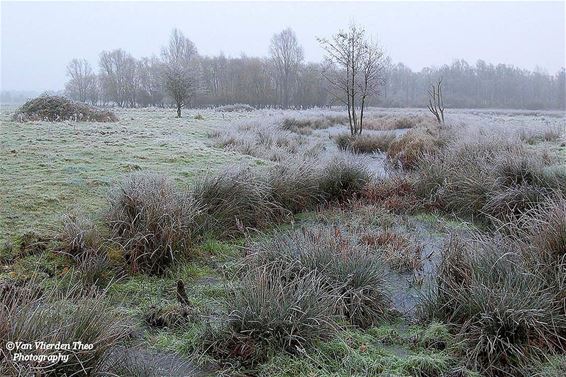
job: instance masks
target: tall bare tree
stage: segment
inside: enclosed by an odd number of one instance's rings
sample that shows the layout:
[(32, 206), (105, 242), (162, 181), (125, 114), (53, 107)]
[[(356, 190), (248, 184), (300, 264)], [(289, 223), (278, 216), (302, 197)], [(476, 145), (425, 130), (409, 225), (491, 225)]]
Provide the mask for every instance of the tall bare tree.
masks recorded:
[(87, 102), (87, 100), (91, 99), (93, 91), (96, 91), (97, 83), (97, 79), (90, 65), (86, 59), (73, 59), (67, 66), (67, 75), (69, 79), (65, 86), (65, 93), (71, 98), (83, 102)]
[(386, 57), (379, 45), (370, 41), (366, 38), (364, 29), (353, 23), (347, 31), (340, 31), (329, 39), (323, 38), (318, 39), (326, 54), (325, 60), (326, 64), (323, 74), (333, 88), (332, 92), (336, 99), (347, 107), (351, 136), (358, 135), (363, 132), (363, 117), (368, 98), (376, 94), (383, 80)]
[(196, 66), (198, 54), (195, 45), (177, 29), (173, 29), (168, 46), (162, 49), (162, 55), (164, 62), (163, 67), (164, 87), (166, 91), (175, 103), (177, 111), (177, 117), (181, 118), (181, 109), (189, 104), (192, 96), (194, 95), (196, 88)]
[(286, 28), (281, 32), (272, 36), (270, 47), (270, 54), (276, 73), (276, 80), (279, 91), (280, 103), (284, 108), (289, 108), (290, 98), (292, 91), (292, 86), (297, 83), (298, 72), (304, 58), (303, 49), (298, 43), (295, 33), (291, 28)]

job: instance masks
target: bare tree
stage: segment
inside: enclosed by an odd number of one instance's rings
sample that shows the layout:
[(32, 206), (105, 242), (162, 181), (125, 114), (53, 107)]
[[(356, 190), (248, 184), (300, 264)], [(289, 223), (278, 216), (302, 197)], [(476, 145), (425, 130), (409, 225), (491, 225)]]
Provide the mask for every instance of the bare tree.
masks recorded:
[(135, 102), (135, 94), (133, 94), (137, 85), (136, 80), (136, 61), (132, 56), (121, 49), (109, 51), (103, 51), (100, 56), (100, 76), (102, 89), (105, 99), (115, 102), (120, 107), (128, 105), (132, 106)]
[(442, 91), (442, 78), (437, 81), (437, 84), (432, 84), (428, 92), (429, 96), (429, 102), (427, 106), (430, 112), (435, 116), (439, 124), (444, 124), (444, 105)]
[(290, 27), (281, 32), (272, 36), (270, 47), (270, 55), (276, 71), (276, 80), (280, 95), (280, 103), (284, 108), (288, 108), (292, 89), (291, 86), (297, 82), (298, 72), (304, 57), (303, 50), (298, 43), (295, 33)]
[(319, 38), (319, 42), (327, 54), (325, 58), (326, 64), (323, 74), (330, 84), (333, 90), (333, 94), (338, 101), (347, 107), (351, 136), (362, 134), (364, 109), (370, 96), (377, 94), (383, 79), (384, 69), (386, 62), (385, 55), (378, 44), (367, 40), (364, 29), (352, 24), (347, 32), (341, 31), (334, 35), (331, 39)]
[(73, 59), (67, 66), (67, 75), (69, 79), (65, 86), (65, 93), (71, 98), (78, 101), (85, 102), (91, 98), (92, 92), (96, 90), (97, 82), (96, 76), (93, 71), (89, 63), (84, 59)]
[(196, 87), (196, 66), (197, 50), (193, 43), (187, 38), (177, 29), (173, 29), (168, 46), (162, 50), (162, 55), (164, 62), (163, 67), (164, 87), (175, 103), (177, 111), (177, 117), (181, 118), (181, 110), (183, 106), (187, 106), (190, 102), (191, 98), (194, 94)]
[(138, 63), (137, 72), (139, 79), (138, 92), (136, 96), (139, 105), (144, 106), (158, 106), (163, 104), (163, 89), (161, 73), (161, 63), (155, 55), (150, 58), (141, 58)]

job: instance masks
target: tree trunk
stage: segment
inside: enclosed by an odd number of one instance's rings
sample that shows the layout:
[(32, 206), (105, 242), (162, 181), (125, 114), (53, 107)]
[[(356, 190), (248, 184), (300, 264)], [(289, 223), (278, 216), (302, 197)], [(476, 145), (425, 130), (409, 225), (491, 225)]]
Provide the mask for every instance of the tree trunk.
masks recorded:
[(363, 120), (365, 101), (365, 96), (362, 96), (361, 105), (360, 115), (359, 120), (359, 133), (357, 134), (361, 135), (362, 134), (363, 126)]
[(181, 118), (181, 104), (179, 103), (177, 103), (177, 118)]

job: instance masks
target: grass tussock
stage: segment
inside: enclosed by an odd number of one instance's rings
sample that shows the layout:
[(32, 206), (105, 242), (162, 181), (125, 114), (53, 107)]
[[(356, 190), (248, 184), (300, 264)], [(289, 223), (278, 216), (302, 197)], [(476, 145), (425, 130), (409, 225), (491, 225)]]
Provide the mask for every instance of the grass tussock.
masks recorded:
[(348, 199), (359, 196), (365, 186), (371, 179), (370, 175), (366, 167), (345, 155), (334, 157), (321, 165), (321, 173), (319, 187), (324, 199), (328, 201), (336, 201)]
[(368, 327), (387, 317), (390, 313), (390, 301), (387, 291), (387, 279), (383, 262), (376, 254), (370, 252), (368, 248), (343, 235), (339, 229), (304, 229), (275, 237), (271, 242), (257, 244), (249, 251), (253, 255), (251, 263), (263, 266), (284, 266), (291, 274), (285, 279), (293, 279), (304, 273), (315, 273), (322, 276), (329, 293), (335, 295), (335, 307), (338, 313), (347, 318), (352, 324), (363, 327)]
[(374, 134), (368, 135), (368, 134), (357, 136), (352, 136), (348, 134), (343, 134), (336, 137), (335, 141), (338, 147), (342, 150), (360, 154), (364, 154), (382, 152), (386, 152), (391, 144), (396, 139), (396, 134), (393, 132), (385, 132), (387, 133)]
[(442, 146), (445, 142), (445, 136), (442, 129), (438, 127), (429, 127), (427, 128), (418, 128), (412, 129), (396, 139), (392, 140), (387, 151), (387, 158), (389, 163), (395, 167), (407, 170), (414, 170), (423, 156), (433, 154), (439, 151)]
[(555, 192), (563, 191), (566, 187), (566, 176), (561, 169), (554, 169), (553, 161), (543, 154), (527, 150), (519, 140), (492, 133), (476, 135), (473, 139), (464, 137), (447, 145), (441, 151), (421, 157), (416, 167), (415, 184), (419, 196), (432, 204), (461, 216), (486, 221), (498, 220), (505, 221), (516, 219), (522, 214), (539, 205)]
[(128, 176), (109, 193), (109, 210), (107, 216), (107, 222), (110, 228), (112, 241), (120, 246), (124, 252), (125, 259), (131, 271), (158, 274), (162, 273), (177, 257), (186, 253), (194, 236), (198, 231), (196, 218), (200, 211), (200, 204), (191, 196), (177, 189), (173, 182), (160, 175), (149, 173), (136, 173)]
[(88, 218), (81, 210), (75, 210), (62, 216), (62, 229), (59, 236), (61, 251), (75, 258), (79, 258), (87, 254), (96, 254), (100, 247), (102, 240), (99, 230), (95, 225), (92, 219)]
[(227, 169), (216, 176), (204, 178), (197, 182), (192, 189), (193, 194), (198, 203), (202, 206), (202, 217), (204, 231), (219, 237), (231, 237), (242, 233), (249, 229), (259, 229), (264, 228), (279, 220), (284, 219), (286, 211), (278, 204), (270, 200), (272, 192), (265, 178), (255, 174), (248, 168), (243, 168)]
[[(42, 341), (51, 344), (80, 342), (93, 345), (92, 349), (66, 350), (48, 349), (39, 351), (8, 351), (4, 346), (0, 351), (0, 355), (3, 360), (0, 366), (0, 375), (38, 375), (47, 376), (96, 375), (105, 372), (105, 362), (114, 348), (129, 334), (130, 330), (123, 317), (107, 304), (103, 295), (84, 292), (76, 287), (64, 289), (57, 286), (41, 290), (42, 294), (37, 294), (39, 289), (33, 282), (26, 287), (4, 293), (0, 296), (0, 339), (4, 342), (9, 341), (35, 344), (34, 342)], [(44, 362), (16, 361), (13, 357), (15, 352), (20, 352), (26, 355), (40, 355), (47, 358)], [(70, 356), (67, 362), (53, 362), (58, 353)], [(22, 292), (23, 288), (30, 288)]]
[(243, 367), (252, 367), (266, 360), (270, 356), (281, 353), (298, 354), (311, 346), (318, 340), (327, 338), (334, 334), (338, 326), (333, 310), (334, 298), (328, 291), (322, 278), (311, 272), (307, 272), (299, 277), (289, 280), (285, 278), (291, 273), (286, 266), (277, 266), (273, 268), (259, 268), (251, 270), (242, 277), (240, 284), (229, 293), (229, 297), (226, 301), (230, 315), (225, 327), (209, 333), (204, 342), (207, 352), (217, 358)]
[(20, 122), (33, 121), (77, 121), (100, 122), (116, 122), (118, 119), (115, 114), (110, 111), (97, 109), (86, 104), (72, 101), (64, 97), (44, 95), (28, 101), (15, 112), (13, 119)]
[(417, 197), (414, 184), (408, 176), (404, 175), (391, 175), (387, 178), (369, 182), (362, 190), (361, 197), (363, 201), (372, 204), (377, 204), (395, 213), (410, 213), (422, 207), (421, 200)]
[(532, 247), (540, 252), (542, 259), (548, 262), (548, 264), (561, 264), (566, 263), (566, 199), (563, 197), (557, 197), (548, 201), (544, 206), (537, 208), (534, 212), (529, 214), (527, 228)]
[(414, 271), (419, 271), (422, 267), (422, 255), (421, 257), (422, 246), (413, 241), (412, 239), (402, 234), (387, 230), (377, 233), (366, 233), (361, 236), (361, 241), (372, 248), (381, 253), (383, 260), (387, 262), (391, 268), (399, 272)]
[(270, 169), (268, 176), (270, 191), (271, 189), (271, 200), (293, 213), (299, 213), (310, 209), (314, 209), (322, 200), (322, 194), (319, 188), (319, 184), (322, 174), (319, 170), (315, 160), (308, 160), (294, 159), (277, 165)]
[(335, 116), (327, 115), (320, 117), (312, 118), (314, 117), (298, 118), (286, 118), (282, 120), (281, 125), (282, 129), (296, 133), (303, 134), (311, 134), (313, 130), (320, 129), (324, 129), (332, 127), (336, 125), (345, 125), (348, 121), (347, 117), (343, 116)]
[(466, 342), (465, 356), (470, 366), (488, 376), (510, 375), (517, 376), (528, 375), (529, 364), (544, 357), (544, 353), (564, 352), (563, 340), (560, 336), (566, 325), (563, 309), (556, 299), (556, 287), (548, 286), (548, 281), (535, 270), (529, 269), (515, 243), (509, 241), (504, 238), (478, 238), (467, 242), (454, 238), (447, 246), (437, 279), (437, 293), (427, 307), (432, 317), (455, 325), (461, 338)]

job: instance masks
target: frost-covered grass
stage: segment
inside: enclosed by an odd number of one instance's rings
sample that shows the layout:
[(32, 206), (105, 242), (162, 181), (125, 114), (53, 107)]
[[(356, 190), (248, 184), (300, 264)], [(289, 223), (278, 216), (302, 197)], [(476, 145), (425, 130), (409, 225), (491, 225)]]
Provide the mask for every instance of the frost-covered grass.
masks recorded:
[[(91, 249), (104, 250), (108, 258), (102, 272), (91, 268), (92, 275), (114, 281), (104, 302), (127, 316), (135, 328), (133, 343), (142, 343), (142, 352), (157, 351), (168, 356), (176, 354), (184, 360), (202, 347), (202, 339), (230, 314), (230, 293), (242, 285), (242, 264), (253, 242), (275, 241), (281, 233), (324, 227), (338, 242), (336, 250), (348, 250), (354, 244), (382, 259), (388, 278), (388, 293), (396, 321), (379, 317), (365, 331), (341, 320), (335, 333), (311, 337), (304, 349), (273, 355), (267, 346), (264, 362), (256, 366), (255, 373), (278, 376), (303, 375), (474, 375), (463, 371), (467, 364), (452, 324), (435, 323), (411, 326), (422, 297), (432, 285), (443, 257), (441, 252), (450, 235), (488, 231), (475, 223), (465, 223), (455, 215), (411, 202), (418, 199), (409, 178), (402, 176), (392, 180), (384, 166), (384, 153), (357, 155), (338, 150), (333, 137), (349, 131), (342, 121), (345, 112), (332, 109), (293, 111), (263, 109), (246, 112), (226, 112), (200, 109), (186, 111), (180, 120), (171, 109), (129, 109), (116, 111), (120, 121), (114, 124), (41, 122), (21, 124), (10, 121), (10, 111), (0, 113), (0, 241), (13, 240), (13, 248), (0, 243), (0, 283), (39, 275), (51, 283), (68, 280), (73, 271), (82, 271), (73, 258), (53, 250), (79, 255)], [(134, 170), (153, 171), (170, 177), (182, 190), (197, 186), (200, 178), (212, 179), (227, 166), (245, 165), (249, 168), (244, 177), (260, 176), (271, 189), (260, 192), (288, 209), (285, 226), (269, 219), (260, 227), (253, 223), (259, 217), (254, 213), (241, 223), (242, 210), (228, 212), (227, 219), (246, 234), (222, 241), (217, 234), (208, 233), (190, 245), (190, 254), (180, 255), (157, 277), (124, 270), (124, 250), (115, 242), (107, 242), (112, 235), (103, 223), (110, 184)], [(525, 141), (525, 154), (537, 149), (552, 155), (555, 151), (566, 160), (563, 117), (550, 113), (462, 110), (449, 110), (446, 121), (456, 130), (488, 128), (507, 133), (514, 139)], [(394, 134), (398, 138), (434, 120), (424, 109), (368, 109), (366, 135)], [(362, 182), (348, 165), (382, 176), (373, 191), (347, 183)], [(85, 219), (67, 217), (65, 237), (55, 241), (48, 238), (62, 227), (61, 216), (77, 205)], [(177, 296), (179, 280), (185, 283), (188, 307), (181, 305)], [(543, 239), (555, 246), (558, 232), (551, 232)], [(561, 358), (544, 368), (563, 370)], [(249, 352), (249, 344), (239, 338), (239, 352)], [(261, 336), (267, 345), (277, 342), (267, 332)], [(325, 165), (346, 157), (348, 164)], [(238, 198), (254, 199), (246, 189)], [(215, 195), (211, 198), (228, 198), (229, 194)], [(260, 312), (269, 313), (269, 308), (260, 307)], [(95, 227), (102, 232), (90, 234)]]
[[(195, 176), (209, 170), (214, 170), (226, 164), (251, 159), (246, 156), (232, 153), (213, 147), (208, 139), (207, 134), (211, 129), (223, 127), (243, 115), (235, 113), (225, 114), (202, 110), (186, 111), (183, 118), (176, 119), (173, 112), (167, 109), (128, 109), (116, 111), (120, 120), (115, 123), (61, 122), (30, 122), (24, 124), (10, 121), (11, 112), (3, 112), (0, 116), (0, 196), (2, 200), (0, 207), (0, 242), (30, 230), (45, 233), (52, 232), (59, 222), (61, 215), (70, 208), (79, 205), (87, 212), (98, 212), (104, 207), (106, 194), (110, 184), (128, 172), (139, 170), (157, 171), (172, 177), (178, 182), (188, 182)], [(201, 114), (205, 120), (194, 120), (194, 114)]]
[[(319, 155), (328, 153), (333, 154), (337, 149), (330, 137), (348, 131), (346, 126), (337, 125), (322, 129), (312, 128), (309, 135), (275, 127), (285, 119), (310, 120), (323, 118), (338, 119), (345, 114), (337, 109), (291, 110), (259, 110), (248, 112), (220, 112), (212, 110), (186, 110), (182, 119), (177, 119), (171, 109), (119, 109), (115, 111), (120, 120), (116, 123), (108, 124), (81, 122), (34, 122), (22, 124), (10, 120), (15, 108), (3, 106), (0, 116), (0, 194), (2, 201), (0, 208), (0, 242), (31, 230), (43, 233), (53, 232), (62, 214), (77, 205), (90, 212), (97, 212), (103, 207), (108, 186), (125, 173), (137, 170), (151, 170), (169, 175), (180, 183), (191, 181), (193, 177), (209, 170), (216, 170), (229, 163), (265, 160), (278, 161), (291, 154)], [(474, 126), (483, 126), (516, 130), (523, 135), (546, 135), (544, 129), (549, 128), (554, 134), (565, 126), (564, 114), (555, 112), (483, 110), (451, 110), (447, 114), (447, 121), (457, 126), (464, 123)], [(368, 124), (384, 120), (388, 123), (395, 123), (394, 119), (411, 119), (421, 123), (428, 122), (430, 116), (425, 109), (370, 109), (365, 113)], [(559, 151), (566, 159), (566, 147), (559, 145), (566, 141), (564, 134), (552, 143), (534, 136), (533, 141), (548, 144), (549, 149)], [(378, 158), (370, 164), (373, 171), (382, 172), (382, 161)], [(209, 133), (218, 134), (218, 140), (210, 140)], [(226, 148), (218, 148), (218, 142), (225, 144)]]

